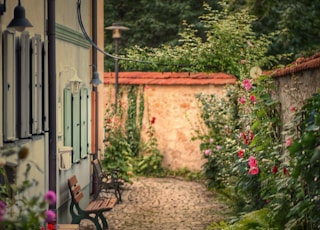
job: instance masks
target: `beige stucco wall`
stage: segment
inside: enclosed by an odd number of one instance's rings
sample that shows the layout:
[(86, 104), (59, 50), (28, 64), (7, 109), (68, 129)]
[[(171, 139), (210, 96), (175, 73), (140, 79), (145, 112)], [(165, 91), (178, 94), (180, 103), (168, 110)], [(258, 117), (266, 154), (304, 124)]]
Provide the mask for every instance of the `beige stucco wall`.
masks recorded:
[[(145, 109), (143, 122), (142, 139), (145, 140), (146, 136), (145, 135), (149, 119), (156, 116), (156, 121), (154, 125), (156, 132), (155, 136), (158, 141), (158, 146), (160, 151), (164, 156), (163, 165), (173, 170), (180, 169), (185, 167), (191, 170), (200, 170), (204, 161), (199, 147), (200, 141), (191, 141), (194, 125), (199, 124), (199, 112), (197, 102), (195, 98), (195, 94), (202, 93), (215, 94), (220, 97), (224, 96), (226, 92), (224, 86), (207, 85), (201, 86), (169, 85), (150, 85), (144, 89)], [(112, 85), (105, 85), (104, 92), (107, 103), (114, 100), (114, 90)], [(126, 95), (125, 93), (122, 99), (121, 99), (124, 106), (126, 105)], [(150, 117), (147, 116), (149, 112)]]
[[(48, 133), (43, 134), (26, 140), (20, 140), (15, 143), (18, 146), (26, 146), (29, 150), (29, 154), (26, 160), (22, 162), (17, 175), (18, 183), (25, 179), (24, 174), (26, 165), (31, 162), (31, 169), (29, 179), (33, 179), (37, 181), (38, 185), (31, 188), (25, 194), (31, 196), (43, 194), (48, 190), (48, 148), (49, 140)], [(34, 26), (26, 29), (25, 31), (29, 32), (31, 38), (36, 34), (41, 35), (41, 39), (45, 41), (46, 37), (44, 19), (46, 16), (46, 1), (32, 0), (26, 1), (21, 1), (22, 6), (26, 9), (26, 17), (30, 22)], [(12, 1), (8, 0), (10, 1), (6, 1), (6, 11), (0, 18), (0, 23), (1, 31), (6, 30), (9, 23), (13, 18), (14, 8), (18, 5), (18, 1)], [(17, 161), (16, 155), (11, 158), (7, 161), (15, 162)], [(16, 31), (14, 36), (19, 37), (21, 33)], [(35, 163), (39, 167), (41, 171), (37, 170)], [(2, 51), (0, 59), (2, 64)], [(2, 70), (0, 77), (2, 82)], [(0, 104), (2, 108), (2, 101)]]

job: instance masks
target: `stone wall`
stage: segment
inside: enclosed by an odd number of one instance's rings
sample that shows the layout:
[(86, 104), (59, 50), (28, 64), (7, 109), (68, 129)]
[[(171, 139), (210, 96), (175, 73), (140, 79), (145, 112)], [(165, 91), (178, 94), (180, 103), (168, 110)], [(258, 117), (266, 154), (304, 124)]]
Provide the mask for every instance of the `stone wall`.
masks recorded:
[[(198, 106), (194, 95), (200, 93), (215, 94), (219, 97), (222, 97), (226, 94), (225, 85), (149, 85), (144, 89), (145, 107), (145, 111), (143, 123), (142, 138), (144, 141), (146, 137), (145, 133), (148, 124), (148, 120), (155, 116), (156, 120), (154, 126), (156, 131), (155, 135), (158, 141), (158, 146), (160, 151), (164, 156), (163, 165), (173, 170), (180, 169), (185, 167), (191, 170), (200, 170), (202, 165), (204, 162), (199, 147), (200, 141), (191, 141), (194, 126), (199, 124), (200, 119)], [(114, 99), (113, 87), (109, 85), (105, 85), (104, 91), (107, 102)], [(125, 107), (126, 103), (126, 94), (123, 94), (122, 103)], [(120, 85), (120, 89), (124, 87)]]
[[(305, 100), (310, 97), (315, 93), (319, 91), (320, 85), (320, 68), (314, 68), (312, 69), (308, 69), (301, 71), (292, 71), (292, 73), (284, 74), (279, 75), (274, 77), (276, 84), (277, 88), (276, 93), (276, 97), (279, 99), (281, 107), (281, 120), (284, 125), (288, 123), (292, 117), (293, 113), (290, 108), (294, 107), (297, 112), (303, 105)], [(320, 60), (319, 63), (320, 66)]]

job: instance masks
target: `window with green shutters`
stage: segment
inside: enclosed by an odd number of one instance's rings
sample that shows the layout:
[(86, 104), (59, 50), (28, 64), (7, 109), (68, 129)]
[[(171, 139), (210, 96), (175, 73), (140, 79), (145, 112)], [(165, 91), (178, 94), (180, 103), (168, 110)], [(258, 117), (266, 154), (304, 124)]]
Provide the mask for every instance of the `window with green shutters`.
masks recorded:
[(78, 94), (74, 95), (73, 96), (69, 88), (65, 88), (64, 91), (64, 146), (73, 146), (73, 151), (72, 162), (75, 163), (79, 162), (82, 158), (86, 158), (88, 156), (89, 148), (88, 133), (89, 135), (89, 123), (88, 114), (89, 106), (89, 94), (88, 89), (82, 88)]

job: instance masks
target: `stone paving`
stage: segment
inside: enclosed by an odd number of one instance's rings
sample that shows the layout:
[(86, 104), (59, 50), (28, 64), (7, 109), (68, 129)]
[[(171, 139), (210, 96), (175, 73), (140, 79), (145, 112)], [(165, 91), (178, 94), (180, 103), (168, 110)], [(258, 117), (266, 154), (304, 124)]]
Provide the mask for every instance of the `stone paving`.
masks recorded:
[[(203, 184), (175, 178), (150, 178), (140, 177), (133, 180), (133, 184), (126, 184), (123, 191), (123, 201), (115, 206), (112, 211), (105, 213), (107, 218), (110, 230), (205, 230), (207, 225), (214, 221), (218, 221), (223, 219), (223, 213), (227, 208), (217, 200), (212, 192), (208, 191)], [(89, 223), (81, 223), (81, 229), (92, 229)]]

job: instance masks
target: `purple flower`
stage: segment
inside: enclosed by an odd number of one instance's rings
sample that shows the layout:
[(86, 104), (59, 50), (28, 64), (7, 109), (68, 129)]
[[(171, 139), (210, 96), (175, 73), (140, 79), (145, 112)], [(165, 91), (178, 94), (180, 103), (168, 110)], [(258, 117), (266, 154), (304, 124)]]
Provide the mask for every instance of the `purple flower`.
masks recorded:
[(55, 220), (56, 216), (55, 212), (51, 210), (47, 210), (45, 213), (45, 221), (48, 223), (53, 222)]
[(4, 221), (6, 212), (6, 204), (2, 201), (0, 199), (0, 221)]
[(51, 205), (55, 204), (56, 200), (56, 195), (54, 191), (49, 190), (45, 195), (45, 198), (46, 202), (50, 204)]

